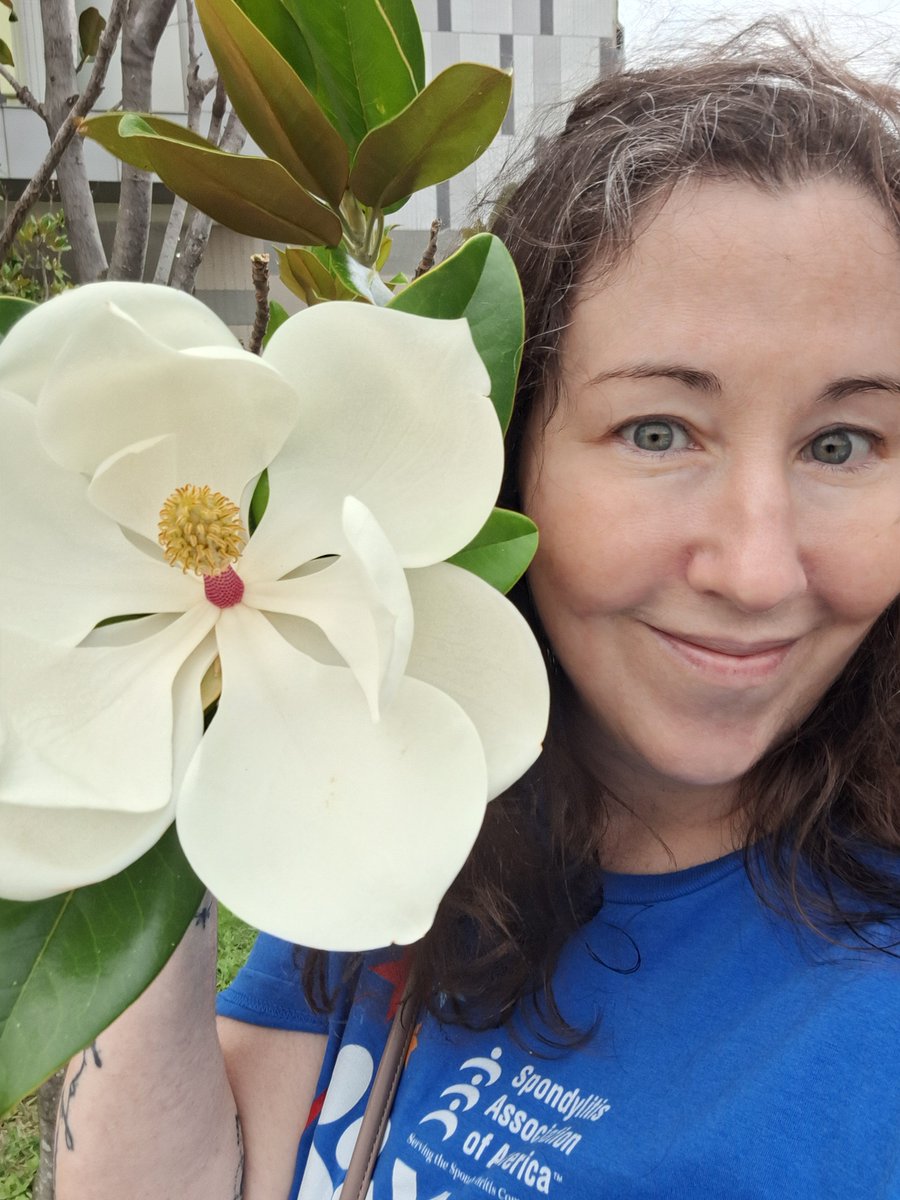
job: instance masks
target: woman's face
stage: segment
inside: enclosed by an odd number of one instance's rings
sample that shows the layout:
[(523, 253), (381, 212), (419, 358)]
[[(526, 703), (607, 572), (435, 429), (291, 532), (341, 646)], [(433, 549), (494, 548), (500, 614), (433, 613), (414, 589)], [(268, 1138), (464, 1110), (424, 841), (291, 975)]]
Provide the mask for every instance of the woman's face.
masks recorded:
[(715, 182), (678, 189), (640, 236), (630, 257), (600, 286), (583, 286), (561, 348), (561, 399), (545, 430), (539, 411), (528, 429), (522, 472), (524, 507), (540, 526), (540, 546), (529, 576), (534, 599), (556, 655), (581, 698), (596, 759), (607, 782), (626, 798), (701, 786), (725, 792), (777, 739), (809, 713), (900, 589), (900, 245), (874, 200), (848, 185), (826, 180), (768, 195), (748, 184)]

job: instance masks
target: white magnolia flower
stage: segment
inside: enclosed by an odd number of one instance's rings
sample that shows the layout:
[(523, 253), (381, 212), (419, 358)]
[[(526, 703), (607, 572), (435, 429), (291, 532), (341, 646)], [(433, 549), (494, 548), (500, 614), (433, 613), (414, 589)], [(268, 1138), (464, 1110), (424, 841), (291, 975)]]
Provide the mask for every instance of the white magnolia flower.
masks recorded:
[[(501, 477), (502, 441), (485, 371), (464, 321), (435, 321), (362, 305), (322, 304), (285, 322), (261, 359), (247, 353), (209, 310), (180, 292), (138, 284), (97, 284), (62, 295), (19, 322), (0, 348), (0, 896), (36, 899), (114, 875), (156, 842), (175, 814), (182, 846), (199, 875), (225, 903), (254, 925), (287, 939), (335, 949), (359, 949), (421, 937), (477, 834), (487, 803), (535, 760), (547, 720), (547, 685), (536, 644), (516, 609), (482, 580), (443, 561), (467, 543), (488, 517)], [(249, 497), (267, 467), (271, 496), (259, 527), (247, 540)], [(204, 736), (201, 688), (221, 668), (221, 695), (215, 718)]]

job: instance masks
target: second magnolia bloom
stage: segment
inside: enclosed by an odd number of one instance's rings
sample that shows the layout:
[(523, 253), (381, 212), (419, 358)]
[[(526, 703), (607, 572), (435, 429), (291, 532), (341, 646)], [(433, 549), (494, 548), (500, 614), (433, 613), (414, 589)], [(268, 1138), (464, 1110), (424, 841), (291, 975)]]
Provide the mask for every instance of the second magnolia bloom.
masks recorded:
[[(464, 321), (437, 321), (359, 305), (324, 305), (289, 319), (274, 336), (262, 361), (246, 353), (201, 304), (178, 293), (145, 285), (105, 284), (68, 293), (25, 319), (0, 348), (3, 504), (16, 517), (1, 534), (3, 559), (16, 565), (0, 591), (0, 735), (0, 895), (30, 900), (110, 876), (144, 852), (176, 814), (181, 844), (204, 882), (245, 920), (288, 939), (335, 949), (358, 949), (421, 937), (477, 834), (486, 802), (525, 771), (539, 752), (547, 715), (547, 684), (538, 648), (517, 610), (482, 580), (442, 561), (471, 541), (491, 511), (502, 471), (502, 436), (488, 395), (489, 381)], [(204, 736), (199, 683), (218, 655), (223, 688), (216, 717)], [(250, 497), (262, 469), (268, 470), (269, 501), (259, 526), (245, 543)], [(66, 522), (46, 520), (48, 509), (66, 513)]]

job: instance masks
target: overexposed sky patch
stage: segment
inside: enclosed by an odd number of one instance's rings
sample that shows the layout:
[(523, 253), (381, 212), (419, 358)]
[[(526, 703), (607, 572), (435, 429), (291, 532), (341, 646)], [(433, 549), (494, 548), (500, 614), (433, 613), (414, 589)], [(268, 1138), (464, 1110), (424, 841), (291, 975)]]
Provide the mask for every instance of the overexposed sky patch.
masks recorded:
[(619, 0), (619, 18), (625, 29), (627, 57), (635, 61), (685, 40), (714, 38), (723, 18), (731, 29), (738, 29), (760, 16), (774, 14), (804, 18), (824, 32), (840, 48), (850, 50), (857, 58), (857, 68), (868, 74), (882, 75), (900, 65), (900, 0), (856, 0), (852, 3), (835, 0), (746, 0), (739, 4), (721, 0)]

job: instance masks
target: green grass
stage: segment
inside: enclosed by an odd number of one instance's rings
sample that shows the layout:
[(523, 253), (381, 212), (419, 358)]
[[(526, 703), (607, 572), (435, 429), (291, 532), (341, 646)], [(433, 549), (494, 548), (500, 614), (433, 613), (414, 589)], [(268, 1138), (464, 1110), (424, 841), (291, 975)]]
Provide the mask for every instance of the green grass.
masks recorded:
[(38, 1166), (39, 1144), (36, 1097), (32, 1096), (20, 1104), (0, 1125), (0, 1200), (13, 1200), (20, 1197), (31, 1199), (31, 1183)]
[(219, 910), (217, 980), (217, 990), (221, 990), (229, 984), (245, 961), (255, 939), (257, 931), (243, 923), (221, 904)]
[[(31, 1200), (31, 1184), (38, 1165), (39, 1144), (36, 1096), (30, 1096), (21, 1102), (0, 1125), (0, 1200)], [(220, 904), (219, 911), (217, 989), (222, 990), (233, 978), (244, 962), (256, 936), (256, 931), (243, 923)]]

